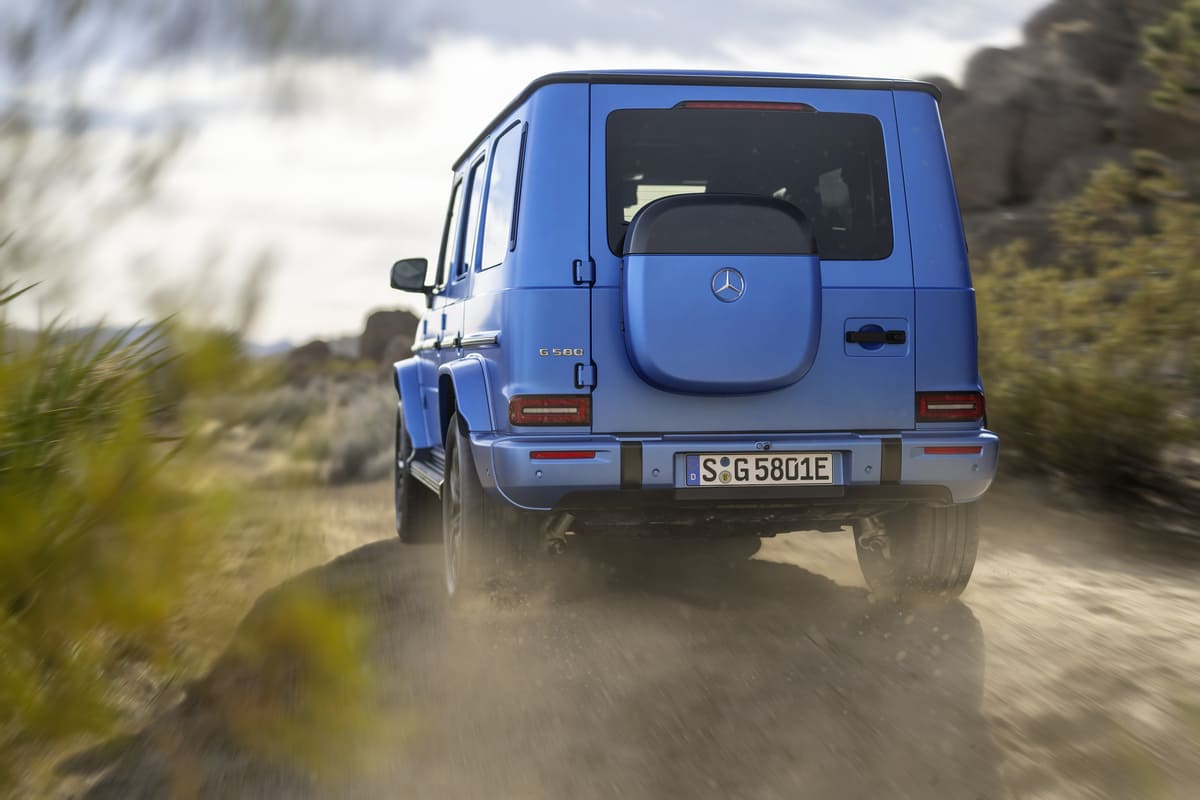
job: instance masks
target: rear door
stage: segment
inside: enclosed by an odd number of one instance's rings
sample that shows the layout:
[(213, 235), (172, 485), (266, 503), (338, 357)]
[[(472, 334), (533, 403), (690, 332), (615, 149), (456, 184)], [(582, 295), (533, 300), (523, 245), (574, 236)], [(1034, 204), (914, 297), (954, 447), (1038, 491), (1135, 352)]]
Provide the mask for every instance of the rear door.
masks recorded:
[[(782, 431), (865, 431), (909, 429), (914, 425), (913, 275), (898, 139), (891, 91), (855, 89), (598, 84), (591, 87), (591, 252), (596, 264), (596, 283), (592, 293), (592, 341), (598, 381), (592, 398), (594, 431), (635, 434)], [(819, 259), (818, 282), (775, 280), (770, 271), (801, 268), (800, 260), (729, 252), (645, 261), (624, 257), (626, 224), (654, 198), (686, 193), (740, 194), (785, 201), (797, 207), (812, 224)], [(780, 387), (743, 393), (718, 378), (739, 360), (762, 367), (794, 365), (794, 348), (814, 348), (809, 367)], [(712, 361), (715, 391), (681, 389), (638, 367), (679, 355), (694, 365)], [(670, 264), (670, 279), (664, 280), (655, 263)]]

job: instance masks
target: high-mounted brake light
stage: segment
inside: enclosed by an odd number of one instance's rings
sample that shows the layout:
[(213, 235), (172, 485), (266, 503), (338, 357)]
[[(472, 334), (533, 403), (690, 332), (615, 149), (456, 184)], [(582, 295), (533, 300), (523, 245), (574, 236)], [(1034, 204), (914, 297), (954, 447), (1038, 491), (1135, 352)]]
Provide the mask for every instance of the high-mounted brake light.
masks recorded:
[(587, 451), (579, 450), (577, 451), (531, 451), (530, 456), (531, 460), (565, 460), (594, 459), (596, 455), (596, 451)]
[(944, 392), (926, 392), (917, 394), (917, 422), (975, 421), (983, 419), (985, 414), (984, 396), (978, 393)]
[(699, 109), (733, 109), (771, 111), (816, 111), (814, 107), (804, 103), (770, 102), (744, 101), (682, 101), (675, 106), (676, 108)]
[(589, 425), (591, 420), (590, 396), (586, 395), (526, 395), (513, 397), (509, 404), (509, 422), (514, 425), (543, 426), (578, 426)]

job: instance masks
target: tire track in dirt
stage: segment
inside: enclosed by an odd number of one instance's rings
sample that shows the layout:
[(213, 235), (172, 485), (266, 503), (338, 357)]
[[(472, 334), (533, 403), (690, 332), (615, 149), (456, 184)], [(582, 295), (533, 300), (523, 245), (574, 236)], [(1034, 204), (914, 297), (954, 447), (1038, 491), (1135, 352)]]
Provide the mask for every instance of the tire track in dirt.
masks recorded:
[[(190, 751), (191, 785), (206, 796), (693, 798), (894, 797), (1183, 797), (1200, 784), (1195, 730), (1188, 717), (1200, 647), (1193, 620), (1198, 604), (1195, 548), (1136, 538), (1116, 518), (1065, 510), (1030, 486), (1018, 485), (991, 494), (983, 510), (984, 537), (976, 577), (960, 602), (902, 610), (873, 600), (861, 583), (849, 535), (797, 534), (766, 541), (579, 542), (551, 564), (539, 589), (523, 597), (509, 592), (459, 608), (447, 607), (440, 584), (440, 546), (405, 546), (390, 538), (360, 545), (364, 531), (342, 531), (349, 553), (303, 576), (333, 596), (364, 597), (375, 628), (371, 665), (383, 679), (375, 710), (381, 718), (405, 720), (402, 733), (373, 741), (375, 767), (322, 783), (244, 753), (207, 720), (201, 691), (117, 749), (90, 797), (156, 796), (171, 788), (173, 759), (163, 756), (161, 741)], [(387, 520), (387, 495), (380, 489), (379, 518)], [(350, 502), (334, 491), (329, 503)], [(201, 685), (220, 685), (212, 674)]]

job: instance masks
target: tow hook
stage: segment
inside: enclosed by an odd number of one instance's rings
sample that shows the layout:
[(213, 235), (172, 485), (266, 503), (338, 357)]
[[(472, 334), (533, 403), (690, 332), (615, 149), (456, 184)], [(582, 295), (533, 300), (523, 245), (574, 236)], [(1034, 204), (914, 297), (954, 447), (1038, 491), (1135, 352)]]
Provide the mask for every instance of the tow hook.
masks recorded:
[(855, 527), (855, 534), (859, 548), (868, 551), (873, 551), (881, 553), (885, 559), (890, 560), (890, 541), (884, 526), (880, 524), (877, 517), (870, 517), (859, 521)]

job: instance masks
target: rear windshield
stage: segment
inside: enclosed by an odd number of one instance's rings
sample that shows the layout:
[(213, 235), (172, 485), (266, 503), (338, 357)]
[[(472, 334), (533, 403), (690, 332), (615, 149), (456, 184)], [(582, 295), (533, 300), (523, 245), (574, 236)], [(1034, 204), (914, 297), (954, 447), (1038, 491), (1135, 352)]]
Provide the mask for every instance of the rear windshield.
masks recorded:
[(797, 206), (812, 222), (818, 255), (824, 260), (874, 260), (889, 257), (894, 245), (881, 123), (873, 115), (784, 110), (674, 108), (617, 110), (607, 118), (607, 224), (611, 252), (620, 256), (629, 220), (648, 202), (673, 194), (712, 192), (760, 195), (783, 199)]

